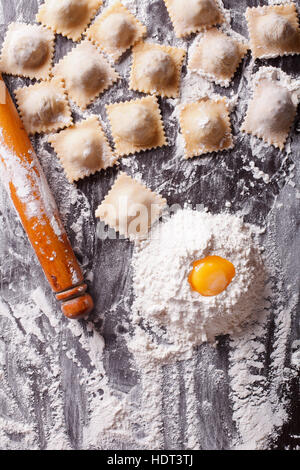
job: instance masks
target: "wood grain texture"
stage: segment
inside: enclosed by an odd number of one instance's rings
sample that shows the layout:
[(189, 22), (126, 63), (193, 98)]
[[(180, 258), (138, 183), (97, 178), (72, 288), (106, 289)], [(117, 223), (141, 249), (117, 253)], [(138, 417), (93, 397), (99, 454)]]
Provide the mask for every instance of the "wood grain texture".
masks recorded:
[[(197, 163), (174, 159), (174, 146), (137, 156), (132, 167), (122, 160), (120, 168), (133, 176), (138, 171), (151, 189), (159, 191), (172, 204), (190, 201), (194, 204), (201, 203), (214, 213), (226, 210), (225, 201), (231, 201), (231, 212), (242, 211), (247, 221), (262, 225), (268, 216), (272, 221), (266, 235), (275, 246), (286, 286), (292, 284), (295, 293), (299, 292), (300, 249), (299, 199), (295, 198), (295, 189), (286, 182), (292, 171), (295, 175), (294, 181), (300, 181), (299, 145), (300, 137), (293, 128), (292, 152), (286, 156), (270, 147), (262, 158), (253, 155), (248, 140), (238, 132), (245, 109), (233, 115), (233, 128), (236, 139), (236, 150), (206, 157)], [(78, 201), (66, 201), (62, 171), (55, 164), (55, 156), (44, 142), (44, 147), (50, 155), (51, 166), (47, 157), (40, 159), (63, 217), (63, 221), (85, 273), (95, 273), (90, 288), (96, 305), (92, 318), (95, 332), (102, 333), (105, 339), (104, 365), (111, 389), (118, 393), (129, 393), (139, 382), (139, 374), (132, 366), (132, 358), (127, 348), (123, 335), (130, 327), (128, 305), (122, 302), (123, 293), (131, 294), (131, 278), (130, 263), (133, 246), (130, 242), (122, 240), (98, 240), (95, 235), (96, 224), (93, 213), (112, 185), (119, 170), (111, 169), (78, 183)], [(58, 327), (54, 329), (45, 315), (39, 320), (42, 338), (32, 335), (32, 349), (41, 355), (41, 366), (25, 370), (15, 359), (9, 342), (10, 330), (7, 320), (0, 318), (0, 343), (5, 346), (4, 380), (0, 384), (0, 414), (12, 420), (35, 426), (38, 431), (38, 448), (47, 448), (48, 438), (46, 430), (53, 425), (49, 399), (46, 389), (51, 387), (51, 364), (47, 350), (55, 340), (75, 350), (78, 363), (71, 361), (62, 345), (58, 352), (60, 370), (61, 418), (72, 449), (81, 449), (83, 445), (83, 429), (89, 418), (85, 389), (80, 380), (80, 368), (93, 368), (78, 338), (74, 336), (66, 326), (68, 320), (60, 319)], [(202, 449), (228, 449), (232, 438), (237, 434), (232, 417), (228, 371), (229, 341), (224, 337), (216, 350), (206, 345), (199, 348), (193, 372), (196, 386), (196, 400), (200, 403), (205, 399), (214, 405), (210, 413), (206, 414), (200, 405), (197, 409), (198, 429)], [(5, 228), (0, 234), (0, 285), (2, 301), (22, 334), (22, 323), (15, 311), (15, 305), (23, 300), (25, 294), (39, 285), (51, 297), (51, 293), (7, 196), (1, 187), (0, 194), (0, 225)], [(184, 364), (180, 363), (164, 368), (164, 448), (169, 449), (184, 449), (187, 393), (184, 381)], [(276, 449), (299, 445), (299, 440), (293, 437), (300, 434), (299, 411), (299, 382), (296, 377), (291, 383), (292, 406), (289, 420), (272, 446)], [(1, 0), (5, 20), (0, 31), (3, 40), (7, 23), (21, 17), (26, 21), (33, 21), (38, 5), (36, 0)], [(159, 41), (164, 41), (165, 24), (170, 26), (170, 21), (161, 0), (150, 0), (148, 13), (153, 25), (148, 32)], [(130, 99), (139, 95), (125, 89), (126, 80), (122, 80), (90, 108), (106, 120), (104, 105), (121, 98)], [(267, 3), (248, 0), (224, 0), (225, 7), (233, 10), (232, 27), (247, 36), (244, 14), (246, 7)], [(291, 57), (257, 62), (256, 68), (262, 64), (280, 66), (285, 72), (300, 77), (300, 62)], [(169, 140), (174, 143), (179, 124), (172, 119), (173, 108), (168, 101), (160, 100)], [(82, 240), (71, 228), (81, 213), (81, 206), (87, 199), (90, 206), (90, 213), (82, 224)], [(270, 178), (269, 184), (245, 170), (244, 160), (251, 161)], [(290, 343), (300, 337), (299, 304), (294, 313)], [(248, 86), (241, 73), (250, 60), (249, 56), (233, 82), (234, 92)], [(59, 36), (56, 51), (56, 61), (70, 49), (70, 42)], [(29, 406), (23, 395), (23, 380), (29, 381), (33, 396), (33, 405)], [(174, 385), (181, 391), (177, 402), (170, 404), (167, 394)], [(11, 448), (21, 447), (22, 436), (11, 435)], [(11, 90), (23, 83), (18, 78), (5, 78)], [(179, 411), (175, 432), (169, 418), (176, 407)], [(212, 370), (223, 371), (219, 383), (212, 381)], [(134, 448), (130, 441), (118, 443), (120, 448)], [(268, 379), (269, 357), (262, 374)], [(219, 94), (229, 94), (231, 89), (225, 91), (217, 86)], [(272, 321), (267, 339), (272, 343)], [(56, 303), (52, 301), (52, 312), (56, 317)], [(82, 323), (83, 334), (88, 335), (87, 326)], [(124, 56), (129, 66), (130, 54)], [(9, 411), (12, 400), (14, 404), (14, 411)], [(288, 367), (290, 359), (289, 353), (285, 362)], [(173, 383), (174, 374), (179, 378)]]

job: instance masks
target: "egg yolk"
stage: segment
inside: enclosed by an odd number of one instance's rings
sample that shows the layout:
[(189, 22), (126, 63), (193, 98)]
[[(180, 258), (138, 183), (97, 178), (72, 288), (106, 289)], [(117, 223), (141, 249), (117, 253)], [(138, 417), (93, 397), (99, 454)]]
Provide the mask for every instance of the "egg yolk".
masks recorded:
[(234, 265), (229, 261), (218, 256), (209, 256), (203, 259), (193, 262), (193, 270), (189, 275), (188, 280), (193, 290), (194, 290), (203, 296), (216, 296), (223, 292), (229, 285), (236, 274)]

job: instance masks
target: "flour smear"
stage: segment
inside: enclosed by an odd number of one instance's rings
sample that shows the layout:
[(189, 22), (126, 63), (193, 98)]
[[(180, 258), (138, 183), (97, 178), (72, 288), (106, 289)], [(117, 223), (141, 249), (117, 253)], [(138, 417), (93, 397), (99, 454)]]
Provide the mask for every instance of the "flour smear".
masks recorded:
[[(300, 372), (300, 341), (297, 337), (293, 343), (291, 359), (289, 344), (293, 314), (298, 300), (296, 296), (288, 296), (274, 235), (277, 229), (272, 213), (277, 207), (276, 203), (265, 221), (266, 233), (254, 226), (246, 226), (242, 219), (251, 212), (251, 202), (247, 195), (247, 181), (264, 184), (267, 188), (276, 183), (275, 177), (264, 169), (264, 156), (269, 149), (261, 140), (249, 137), (251, 158), (236, 151), (246, 177), (241, 176), (244, 200), (241, 212), (235, 215), (228, 212), (215, 216), (201, 210), (200, 214), (188, 211), (188, 225), (197, 217), (208, 223), (208, 228), (199, 230), (199, 246), (194, 237), (183, 245), (176, 236), (172, 242), (178, 269), (184, 284), (188, 268), (186, 260), (200, 256), (212, 247), (220, 254), (230, 246), (227, 256), (232, 257), (242, 273), (228, 292), (215, 301), (213, 310), (196, 302), (192, 309), (188, 308), (192, 299), (185, 286), (182, 293), (187, 315), (178, 315), (182, 310), (174, 300), (172, 304), (179, 322), (166, 322), (157, 302), (155, 311), (151, 312), (148, 287), (136, 278), (135, 288), (136, 296), (133, 306), (131, 285), (126, 287), (111, 310), (103, 313), (98, 321), (68, 322), (63, 319), (51, 294), (36, 286), (41, 274), (30, 254), (24, 254), (25, 235), (17, 223), (4, 189), (0, 188), (0, 238), (2, 248), (0, 272), (3, 289), (0, 300), (0, 448), (6, 449), (264, 449), (272, 447), (289, 417), (291, 401), (289, 385)], [(33, 142), (59, 207), (63, 222), (72, 236), (74, 248), (81, 261), (86, 278), (91, 281), (101, 273), (93, 261), (96, 229), (93, 212), (93, 201), (89, 201), (83, 192), (68, 183), (58, 161), (47, 144), (47, 136), (38, 136)], [(191, 160), (186, 166), (181, 165), (184, 146), (181, 133), (176, 131), (171, 158), (163, 162), (161, 170), (181, 170), (181, 182), (174, 188), (171, 181), (157, 180), (157, 187), (166, 197), (171, 190), (181, 197), (195, 181), (197, 169), (204, 163), (201, 158)], [(162, 0), (123, 0), (124, 4), (149, 27), (149, 40), (186, 48), (189, 56), (198, 39), (176, 39), (173, 30), (149, 22), (150, 9), (160, 12)], [(224, 94), (204, 78), (184, 70), (180, 99), (166, 100), (171, 112), (169, 121), (165, 122), (167, 132), (174, 128), (180, 104), (198, 99), (204, 95)], [(229, 100), (236, 131), (247, 109), (253, 74), (257, 70), (254, 62), (245, 60), (242, 65), (243, 76), (235, 88), (224, 91)], [(219, 320), (233, 311), (235, 320), (228, 331), (231, 335), (214, 342), (214, 330), (199, 327), (195, 319), (195, 311), (204, 312), (204, 317), (219, 312)], [(103, 320), (117, 322), (120, 310), (127, 313), (123, 321), (122, 352), (112, 350), (103, 340)], [(292, 198), (300, 193), (293, 166), (287, 164), (293, 143), (289, 140), (278, 171), (290, 189)], [(159, 239), (134, 247), (132, 274), (142, 272), (139, 255), (144, 250), (150, 263), (156, 261), (151, 249)], [(131, 156), (121, 163), (131, 175), (142, 179), (148, 161)], [(110, 370), (109, 354), (122, 354), (126, 351), (128, 370), (117, 371)], [(14, 21), (34, 21), (34, 14), (28, 19), (28, 2), (11, 1), (16, 7)], [(164, 302), (182, 283), (173, 277), (160, 296)], [(116, 68), (123, 78), (127, 81), (131, 58), (127, 55)], [(165, 249), (162, 253), (164, 275), (176, 273)], [(83, 113), (72, 103), (72, 110), (76, 120), (96, 113), (93, 108)], [(130, 374), (131, 385), (116, 384), (114, 378), (117, 374)], [(244, 325), (237, 321), (238, 297), (242, 294), (245, 302), (241, 309)], [(124, 90), (116, 87), (112, 101), (124, 99)], [(11, 78), (12, 88), (24, 85), (24, 79)], [(226, 12), (225, 30), (230, 34), (230, 13)], [(227, 172), (226, 161), (217, 160), (223, 170)], [(235, 19), (242, 19), (242, 13), (235, 8)], [(109, 124), (103, 119), (103, 128), (109, 133)], [(229, 198), (224, 205), (229, 209), (233, 203)], [(194, 225), (187, 232), (195, 236)], [(1, 24), (5, 23), (0, 5)], [(231, 222), (234, 230), (227, 233)], [(171, 312), (167, 311), (167, 320), (171, 318)], [(141, 314), (146, 307), (148, 315)]]

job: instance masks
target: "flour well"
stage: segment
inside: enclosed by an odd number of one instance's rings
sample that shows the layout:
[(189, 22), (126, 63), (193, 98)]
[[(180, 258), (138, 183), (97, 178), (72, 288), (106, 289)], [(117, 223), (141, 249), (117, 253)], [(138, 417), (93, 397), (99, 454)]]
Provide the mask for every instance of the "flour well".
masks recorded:
[[(245, 225), (241, 218), (227, 214), (212, 215), (206, 212), (193, 211), (189, 209), (179, 211), (163, 224), (156, 226), (147, 241), (136, 247), (133, 257), (133, 276), (135, 300), (133, 305), (134, 321), (142, 326), (152, 328), (160, 342), (158, 357), (174, 353), (182, 354), (191, 352), (192, 348), (206, 341), (214, 342), (217, 336), (238, 331), (241, 326), (254, 312), (256, 307), (263, 299), (265, 276), (261, 252), (255, 237), (258, 231), (257, 227)], [(204, 297), (192, 290), (188, 282), (188, 276), (191, 271), (193, 262), (211, 255), (221, 256), (235, 265), (236, 275), (229, 287), (219, 295), (212, 297)]]

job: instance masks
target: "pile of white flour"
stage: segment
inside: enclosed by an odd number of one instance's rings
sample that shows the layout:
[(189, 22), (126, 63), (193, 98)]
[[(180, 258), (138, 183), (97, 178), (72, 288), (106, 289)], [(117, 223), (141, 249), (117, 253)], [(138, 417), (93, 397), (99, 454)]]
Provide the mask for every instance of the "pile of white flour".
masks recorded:
[[(229, 179), (232, 173), (231, 158), (241, 159), (239, 184), (242, 189), (240, 203), (231, 194), (223, 205), (246, 217), (262, 205), (268, 205), (269, 214), (263, 221), (267, 230), (264, 243), (267, 272), (271, 272), (275, 289), (271, 296), (267, 285), (259, 303), (258, 278), (265, 278), (257, 269), (261, 264), (257, 242), (258, 228), (244, 225), (241, 218), (225, 214), (218, 216), (187, 212), (187, 221), (201, 216), (209, 228), (200, 230), (197, 241), (189, 239), (195, 228), (186, 230), (184, 240), (179, 240), (179, 233), (171, 230), (172, 219), (164, 224), (160, 231), (169, 230), (168, 250), (166, 256), (155, 238), (135, 248), (134, 269), (142, 274), (151, 267), (159, 265), (160, 273), (149, 286), (146, 279), (135, 279), (136, 295), (133, 326), (127, 313), (132, 311), (130, 281), (126, 283), (109, 310), (98, 311), (91, 322), (65, 322), (51, 293), (35, 285), (39, 274), (31, 252), (25, 252), (26, 235), (16, 223), (14, 212), (0, 211), (1, 285), (11, 295), (0, 297), (0, 449), (215, 449), (242, 448), (265, 449), (275, 442), (282, 427), (288, 420), (291, 401), (289, 390), (291, 379), (300, 375), (300, 339), (295, 337), (292, 363), (289, 356), (289, 344), (293, 315), (298, 301), (292, 276), (283, 282), (282, 255), (277, 246), (278, 221), (275, 217), (280, 206), (287, 206), (300, 195), (299, 180), (290, 161), (295, 143), (290, 139), (274, 173), (267, 164), (269, 148), (260, 140), (239, 134), (239, 125), (246, 112), (256, 63), (245, 59), (237, 87), (217, 92), (230, 97), (235, 141), (246, 140), (251, 147), (251, 156), (237, 145), (233, 156), (218, 155), (203, 178), (213, 178), (217, 165)], [(91, 281), (101, 274), (102, 267), (92, 262), (96, 252), (103, 248), (95, 241), (94, 196), (91, 201), (76, 186), (68, 184), (57, 158), (49, 149), (46, 135), (34, 139), (35, 148), (57, 201), (64, 225), (69, 228), (76, 253), (80, 258), (87, 278)], [(198, 158), (183, 162), (184, 143), (177, 126), (178, 109), (181, 103), (198, 100), (203, 94), (214, 95), (214, 85), (198, 75), (188, 72), (183, 74), (180, 99), (165, 100), (173, 113), (165, 123), (173, 153), (162, 162), (158, 174), (153, 173), (151, 188), (167, 196), (176, 194), (177, 201), (185, 201), (191, 187), (199, 181), (199, 167), (207, 165), (207, 159)], [(178, 268), (184, 280), (191, 261), (203, 254), (209, 244), (235, 264), (239, 271), (226, 295), (209, 301), (217, 303), (217, 308), (199, 307), (199, 297), (191, 309), (179, 308), (177, 296), (182, 295), (190, 305), (184, 286), (176, 293), (180, 278), (173, 275)], [(196, 42), (175, 38), (173, 28), (163, 28), (150, 17), (159, 14), (162, 0), (122, 0), (124, 4), (148, 27), (150, 41), (186, 48), (189, 56)], [(235, 332), (225, 344), (221, 340), (218, 347), (203, 342), (193, 353), (194, 346), (204, 341), (206, 336), (213, 340), (214, 328), (204, 320), (217, 312), (218, 331), (230, 331), (223, 323), (224, 318), (234, 318), (232, 328), (249, 314), (241, 333)], [(146, 157), (130, 156), (122, 161), (123, 170), (138, 179), (148, 174), (153, 154)], [(11, 0), (11, 12), (15, 12), (14, 21), (34, 22), (26, 0)], [(124, 372), (124, 383), (119, 383), (118, 359), (129, 349), (132, 354)], [(156, 311), (149, 310), (149, 289), (155, 287), (157, 293), (163, 271), (166, 276), (165, 289), (152, 299)], [(99, 109), (103, 96), (83, 113), (71, 102), (76, 117), (88, 117)], [(132, 58), (130, 54), (115, 67), (126, 81)], [(111, 101), (130, 98), (124, 87), (115, 87)], [(230, 12), (236, 24), (244, 22), (244, 12), (238, 5)], [(102, 321), (111, 324), (106, 348), (102, 336)], [(5, 191), (0, 186), (0, 208), (9, 204)], [(173, 308), (164, 315), (160, 305), (169, 298)], [(279, 200), (269, 200), (276, 185), (280, 184)], [(142, 251), (147, 257), (150, 266), (138, 266)], [(11, 85), (24, 86), (24, 79), (12, 78)], [(168, 168), (178, 176), (175, 180), (164, 177)], [(9, 21), (3, 16), (3, 1), (0, 5), (1, 25)], [(151, 251), (154, 245), (161, 253), (160, 258)], [(114, 335), (121, 341), (112, 344), (110, 335)], [(172, 243), (177, 257), (169, 256)], [(106, 132), (111, 132), (105, 119), (103, 125)], [(119, 326), (130, 333), (119, 333)], [(218, 237), (209, 237), (216, 231), (218, 226)], [(139, 378), (130, 380), (133, 371)], [(173, 219), (180, 221), (180, 211)], [(114, 0), (106, 0), (103, 5), (111, 4)], [(246, 304), (240, 305), (241, 295)], [(142, 306), (139, 298), (146, 298)], [(42, 4), (44, 0), (30, 3)], [(142, 313), (146, 320), (140, 322)]]
[[(213, 215), (204, 211), (200, 212), (186, 209), (180, 210), (163, 224), (157, 224), (151, 233), (149, 239), (136, 246), (133, 258), (134, 273), (133, 277), (135, 300), (133, 305), (134, 321), (155, 332), (155, 337), (160, 337), (158, 358), (175, 352), (182, 358), (191, 354), (192, 348), (206, 341), (214, 342), (216, 336), (238, 331), (245, 321), (262, 302), (265, 284), (264, 267), (259, 246), (256, 237), (260, 229), (244, 223), (241, 217), (228, 214)], [(217, 255), (229, 260), (235, 266), (236, 276), (226, 290), (214, 297), (204, 297), (192, 290), (188, 281), (188, 276), (191, 271), (193, 262), (211, 255)]]

